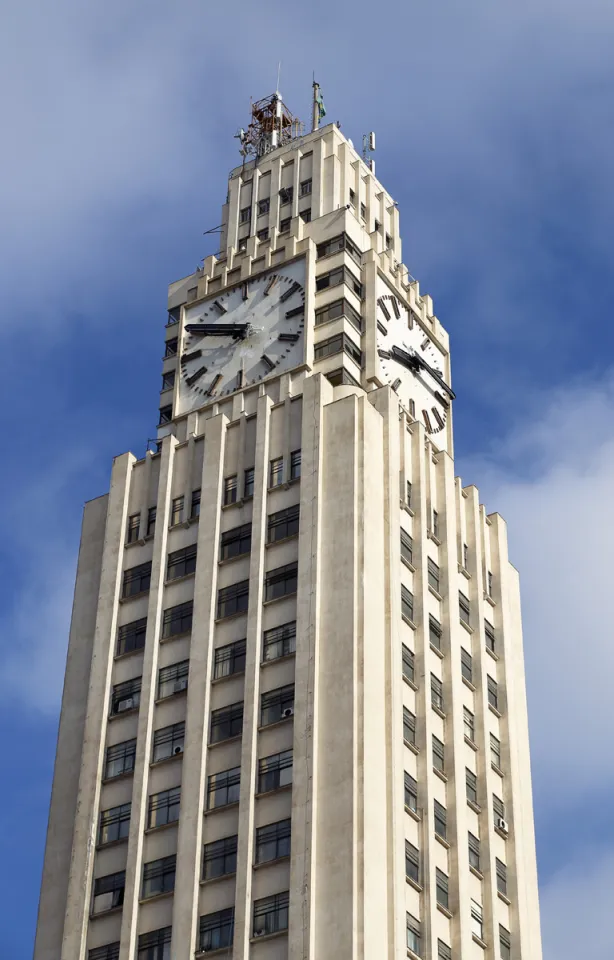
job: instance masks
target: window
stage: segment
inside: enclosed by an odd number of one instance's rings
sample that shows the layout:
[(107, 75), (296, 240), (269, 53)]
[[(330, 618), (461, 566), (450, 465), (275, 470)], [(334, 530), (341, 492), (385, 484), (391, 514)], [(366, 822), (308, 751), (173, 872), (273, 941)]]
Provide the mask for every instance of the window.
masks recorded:
[(245, 580), (240, 582), (218, 590), (217, 605), (217, 619), (221, 619), (227, 617), (240, 613), (244, 613), (248, 610), (249, 588), (249, 580)]
[(437, 539), (439, 538), (439, 516), (437, 511), (433, 509), (432, 512), (432, 536)]
[(443, 773), (445, 769), (445, 759), (444, 746), (443, 742), (433, 735), (432, 742), (433, 768)]
[(158, 425), (163, 425), (169, 423), (172, 419), (172, 404), (170, 405), (166, 405), (159, 409), (159, 418)]
[(444, 707), (443, 686), (441, 681), (438, 677), (431, 673), (431, 705), (438, 710), (443, 711)]
[(483, 914), (481, 905), (472, 899), (471, 902), (471, 925), (472, 933), (482, 941), (483, 941)]
[(407, 506), (411, 508), (412, 504), (412, 485), (411, 481), (406, 481), (406, 500)]
[(239, 223), (248, 223), (251, 219), (251, 207), (245, 207), (240, 210), (239, 219)]
[(269, 479), (269, 487), (273, 488), (282, 484), (283, 480), (283, 456), (270, 460)]
[(301, 474), (302, 453), (300, 449), (291, 452), (290, 459), (290, 481), (296, 480), (300, 478)]
[(185, 660), (180, 662), (161, 668), (158, 675), (158, 685), (157, 698), (160, 700), (186, 691), (188, 686), (189, 660)]
[(385, 242), (386, 250), (390, 250), (392, 247), (392, 238), (390, 234), (386, 233), (385, 236)]
[(403, 706), (403, 735), (404, 741), (415, 745), (416, 739), (416, 716), (407, 708)]
[(289, 232), (291, 224), (291, 218), (288, 217), (280, 220), (280, 225), (279, 229), (280, 233)]
[(499, 710), (499, 705), (498, 684), (489, 674), (487, 678), (488, 696), (488, 702), (495, 710)]
[(234, 803), (239, 801), (240, 789), (240, 767), (235, 767), (228, 770), (220, 772), (216, 774), (209, 775), (207, 786), (207, 809), (214, 809)]
[(499, 893), (505, 896), (507, 895), (507, 865), (497, 858), (496, 859), (496, 867), (497, 889)]
[(98, 839), (98, 845), (104, 845), (119, 841), (127, 838), (129, 833), (131, 809), (131, 803), (129, 802), (118, 806), (110, 808), (101, 812), (100, 817)]
[(417, 884), (419, 883), (420, 873), (420, 867), (419, 852), (417, 848), (407, 840), (405, 846), (405, 865), (406, 877)]
[(404, 644), (402, 644), (402, 663), (403, 677), (413, 683), (414, 683), (415, 673), (415, 660), (414, 653)]
[(201, 489), (199, 488), (192, 491), (191, 499), (191, 503), (190, 518), (193, 519), (200, 516), (201, 502)]
[(296, 646), (296, 621), (292, 621), (264, 632), (263, 639), (263, 661), (266, 662), (290, 655), (295, 652)]
[(263, 228), (258, 230), (256, 235), (258, 240), (262, 242), (269, 240), (269, 228)]
[(380, 222), (376, 219), (374, 221), (374, 231), (379, 233), (381, 226)]
[(493, 579), (493, 575), (491, 571), (487, 571), (487, 596), (492, 598)]
[(232, 946), (234, 930), (234, 906), (209, 914), (200, 917), (199, 934), (199, 950), (204, 953), (215, 951)]
[(260, 726), (266, 726), (280, 721), (292, 717), (294, 713), (294, 684), (289, 684), (261, 695)]
[(128, 518), (127, 531), (127, 542), (130, 543), (136, 542), (139, 538), (140, 518), (140, 513), (136, 513)]
[(170, 948), (172, 927), (168, 927), (140, 935), (138, 941), (138, 947), (137, 960), (171, 960)]
[(88, 960), (119, 960), (120, 941), (116, 942), (88, 950)]
[(244, 485), (243, 498), (248, 499), (252, 498), (254, 494), (254, 486), (255, 468), (251, 467), (244, 471)]
[(362, 220), (366, 220), (366, 207), (365, 203), (361, 202), (360, 205), (360, 215)]
[(415, 402), (414, 400), (410, 398), (409, 403), (409, 414), (412, 419), (415, 420), (416, 416), (415, 406)]
[(162, 728), (154, 732), (152, 762), (158, 762), (183, 753), (185, 733), (185, 724), (184, 721)]
[(401, 528), (400, 533), (400, 547), (402, 559), (411, 565), (413, 564), (413, 539), (405, 530)]
[(300, 197), (311, 195), (312, 191), (312, 179), (310, 178), (300, 183)]
[(360, 382), (353, 377), (351, 375), (348, 371), (342, 368), (325, 373), (326, 379), (334, 386), (348, 385), (357, 386), (361, 386)]
[(427, 565), (428, 569), (428, 583), (434, 591), (435, 590), (438, 594), (440, 591), (440, 570), (438, 565), (429, 557)]
[(407, 912), (406, 919), (406, 925), (407, 947), (415, 956), (420, 957), (421, 955), (421, 932), (420, 921)]
[(189, 632), (192, 628), (193, 610), (193, 601), (191, 600), (165, 610), (164, 609), (162, 627), (162, 638), (167, 638)]
[(148, 509), (147, 528), (147, 537), (153, 536), (155, 531), (156, 516), (157, 512), (157, 508), (155, 506)]
[(275, 600), (285, 596), (295, 594), (297, 590), (297, 584), (298, 566), (297, 561), (277, 568), (267, 573), (265, 577), (265, 601)]
[(179, 786), (149, 796), (148, 811), (148, 828), (151, 829), (178, 821), (179, 817), (181, 788)]
[(137, 677), (113, 686), (111, 700), (111, 715), (115, 716), (124, 712), (137, 709), (140, 703), (141, 683), (141, 677)]
[(341, 234), (317, 245), (317, 258), (319, 259), (338, 252), (345, 250), (359, 266), (361, 262), (361, 252), (349, 237), (345, 234)]
[(122, 870), (116, 873), (104, 876), (94, 880), (92, 914), (97, 915), (117, 908), (123, 905), (125, 885), (125, 871)]
[(203, 879), (207, 880), (235, 874), (237, 865), (237, 850), (238, 836), (234, 835), (206, 844), (204, 848), (203, 865)]
[(489, 621), (485, 620), (484, 622), (485, 636), (485, 640), (487, 648), (492, 652), (495, 652), (495, 632), (494, 627)]
[(148, 591), (150, 587), (151, 571), (151, 560), (132, 568), (125, 570), (123, 574), (122, 593), (122, 598), (128, 598), (139, 594)]
[(104, 779), (111, 779), (128, 773), (132, 773), (134, 769), (136, 746), (136, 739), (132, 739), (108, 747), (106, 753)]
[(244, 555), (249, 553), (251, 549), (251, 523), (248, 523), (232, 529), (221, 534), (220, 547), (220, 560), (225, 560)]
[(413, 595), (405, 585), (401, 584), (401, 608), (402, 616), (411, 621), (413, 621)]
[(499, 739), (491, 732), (490, 737), (491, 763), (500, 770), (501, 767), (501, 744)]
[(478, 801), (477, 792), (477, 777), (472, 771), (466, 768), (466, 797), (469, 802), (477, 805)]
[(270, 934), (288, 929), (289, 897), (289, 892), (284, 892), (255, 901), (253, 915), (253, 937)]
[(464, 733), (465, 737), (473, 743), (475, 740), (475, 722), (473, 713), (466, 707), (463, 707)]
[(178, 346), (178, 338), (173, 338), (165, 341), (165, 358), (174, 356), (177, 354)]
[(270, 198), (265, 198), (258, 201), (258, 216), (263, 215), (269, 212), (270, 208)]
[(297, 535), (299, 530), (299, 514), (300, 506), (298, 504), (272, 514), (268, 515), (267, 534), (267, 541), (271, 543)]
[(244, 672), (245, 668), (246, 648), (246, 639), (241, 639), (230, 644), (220, 647), (215, 650), (214, 672), (214, 679), (217, 679)]
[(349, 200), (351, 205), (354, 206), (356, 205), (356, 195), (354, 190), (350, 188), (349, 191)]
[(468, 834), (468, 849), (469, 863), (475, 870), (480, 871), (480, 842), (478, 838), (470, 832)]
[(147, 619), (146, 617), (119, 627), (118, 633), (117, 652), (118, 656), (137, 650), (144, 648), (145, 644)]
[(447, 811), (445, 807), (436, 800), (434, 802), (434, 826), (435, 834), (441, 838), (446, 840), (447, 832)]
[(242, 731), (243, 717), (243, 701), (212, 711), (211, 715), (210, 730), (210, 743), (218, 743), (241, 735)]
[(461, 672), (464, 679), (470, 683), (472, 683), (472, 656), (465, 648), (461, 648)]
[(177, 497), (172, 500), (170, 525), (175, 526), (183, 522), (184, 502), (184, 495)]
[(449, 899), (448, 876), (436, 867), (436, 895), (437, 903), (447, 910), (449, 909)]
[(500, 954), (501, 960), (511, 960), (511, 937), (510, 933), (507, 929), (500, 925), (499, 928), (499, 934)]
[(280, 189), (279, 193), (281, 206), (291, 202), (293, 198), (293, 188), (294, 187), (291, 186)]
[(167, 324), (170, 325), (177, 324), (180, 319), (181, 310), (181, 306), (177, 306), (168, 310), (168, 317)]
[(175, 379), (175, 371), (171, 370), (163, 373), (162, 378), (162, 383), (161, 390), (163, 391), (174, 387)]
[(269, 862), (290, 856), (291, 834), (291, 819), (287, 819), (256, 829), (255, 859), (257, 863)]
[(173, 580), (195, 573), (197, 550), (196, 543), (168, 554), (167, 571), (167, 580)]
[(406, 772), (404, 774), (404, 801), (405, 807), (411, 810), (412, 812), (417, 813), (417, 782), (413, 776)]
[(298, 212), (303, 222), (307, 223), (311, 222), (312, 217), (311, 216), (311, 207)]
[(452, 956), (451, 949), (446, 943), (438, 939), (437, 944), (437, 960), (452, 960)]
[(468, 566), (468, 546), (465, 542), (462, 546), (462, 567), (466, 570)]
[(348, 356), (360, 367), (362, 367), (363, 356), (361, 350), (347, 334), (343, 333), (339, 333), (332, 337), (318, 342), (314, 347), (314, 360), (317, 361), (336, 354), (343, 353)]
[(441, 645), (442, 631), (441, 624), (431, 615), (429, 615), (429, 638), (430, 644), (438, 650), (441, 651)]
[(470, 602), (468, 598), (463, 593), (459, 591), (459, 614), (461, 621), (470, 626)]
[(503, 802), (497, 795), (493, 794), (492, 796), (493, 804), (493, 813), (495, 822), (499, 819), (505, 819), (505, 808)]
[(360, 332), (362, 331), (362, 317), (345, 299), (341, 299), (320, 308), (315, 311), (315, 326), (337, 319), (344, 318), (349, 320), (356, 329)]
[(224, 505), (234, 504), (237, 500), (237, 475), (224, 478), (224, 484), (223, 501)]
[(145, 863), (143, 869), (143, 879), (141, 895), (142, 899), (150, 898), (165, 893), (173, 891), (175, 885), (176, 855), (171, 855), (160, 859)]
[(316, 277), (316, 293), (341, 284), (345, 284), (351, 290), (361, 299), (363, 295), (363, 288), (362, 284), (346, 266), (340, 266), (326, 273), (320, 275)]
[(265, 793), (274, 790), (292, 783), (292, 777), (293, 755), (292, 750), (288, 750), (281, 753), (271, 755), (258, 761), (258, 793)]

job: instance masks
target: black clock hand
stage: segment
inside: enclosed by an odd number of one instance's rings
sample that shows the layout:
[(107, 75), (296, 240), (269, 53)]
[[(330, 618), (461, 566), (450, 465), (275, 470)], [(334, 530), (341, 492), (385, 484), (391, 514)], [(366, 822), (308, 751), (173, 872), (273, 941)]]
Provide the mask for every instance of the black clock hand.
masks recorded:
[(452, 400), (456, 399), (456, 396), (452, 389), (447, 385), (439, 373), (424, 360), (421, 356), (416, 353), (410, 354), (394, 345), (391, 351), (391, 357), (413, 371), (423, 368), (432, 376), (445, 392)]
[(250, 331), (250, 323), (231, 323), (231, 324), (217, 323), (212, 324), (202, 323), (198, 324), (188, 324), (184, 327), (186, 332), (199, 336), (229, 336), (235, 339), (245, 339), (248, 335)]

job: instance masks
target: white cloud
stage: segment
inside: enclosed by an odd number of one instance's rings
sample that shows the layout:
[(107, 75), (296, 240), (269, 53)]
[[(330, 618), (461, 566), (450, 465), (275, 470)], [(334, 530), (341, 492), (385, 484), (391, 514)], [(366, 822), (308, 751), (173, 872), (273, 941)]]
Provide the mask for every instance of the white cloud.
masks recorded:
[(545, 960), (575, 960), (579, 957), (588, 957), (592, 960), (612, 960), (612, 931), (611, 910), (614, 899), (614, 851), (610, 848), (584, 848), (581, 858), (574, 861), (552, 876), (541, 891), (542, 934)]
[(510, 558), (520, 571), (533, 765), (537, 813), (575, 804), (592, 791), (603, 788), (614, 780), (614, 760), (607, 748), (614, 735), (611, 688), (614, 666), (612, 574), (614, 559), (614, 376), (597, 385), (575, 385), (546, 397), (533, 397), (533, 414), (494, 446), (488, 458), (462, 463), (463, 482), (477, 482), (488, 511), (499, 511), (508, 523)]

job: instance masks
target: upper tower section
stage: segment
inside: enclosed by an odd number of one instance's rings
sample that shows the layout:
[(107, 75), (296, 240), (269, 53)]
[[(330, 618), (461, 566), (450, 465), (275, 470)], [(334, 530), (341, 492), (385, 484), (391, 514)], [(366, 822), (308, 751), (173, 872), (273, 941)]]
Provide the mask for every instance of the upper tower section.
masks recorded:
[(302, 378), (316, 372), (324, 373), (334, 385), (369, 391), (390, 384), (409, 418), (421, 420), (435, 447), (452, 452), (450, 370), (447, 334), (434, 315), (430, 296), (420, 294), (418, 285), (402, 262), (398, 205), (375, 176), (373, 161), (366, 160), (334, 122), (318, 128), (321, 109), (314, 89), (314, 129), (307, 134), (277, 93), (253, 104), (250, 126), (236, 134), (243, 162), (230, 172), (220, 231), (220, 250), (205, 259), (202, 268), (169, 286), (169, 309), (158, 437), (173, 432), (180, 440), (197, 431), (199, 419), (224, 410), (232, 419), (255, 408), (257, 395), (264, 390), (274, 402), (302, 391)]

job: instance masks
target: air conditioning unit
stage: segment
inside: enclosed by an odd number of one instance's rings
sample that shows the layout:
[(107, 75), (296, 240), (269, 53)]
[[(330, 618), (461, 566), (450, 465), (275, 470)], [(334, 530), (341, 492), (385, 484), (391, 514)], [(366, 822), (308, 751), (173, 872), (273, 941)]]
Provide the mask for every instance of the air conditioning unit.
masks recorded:
[(288, 707), (283, 710), (282, 714), (282, 718), (288, 718), (293, 716), (294, 712), (294, 708), (292, 707)]
[(134, 705), (134, 698), (131, 697), (126, 699), (119, 701), (117, 705), (117, 713), (122, 712), (133, 709)]
[(254, 930), (253, 936), (255, 937), (259, 937), (265, 935), (266, 931), (263, 927), (258, 929)]
[(174, 693), (178, 693), (183, 691), (187, 689), (188, 683), (188, 679), (189, 678), (185, 677), (175, 681), (173, 691)]
[(177, 745), (174, 749), (174, 755), (178, 755), (183, 753), (183, 745)]
[(507, 821), (503, 818), (499, 817), (496, 822), (497, 829), (506, 834), (509, 833), (509, 825)]

